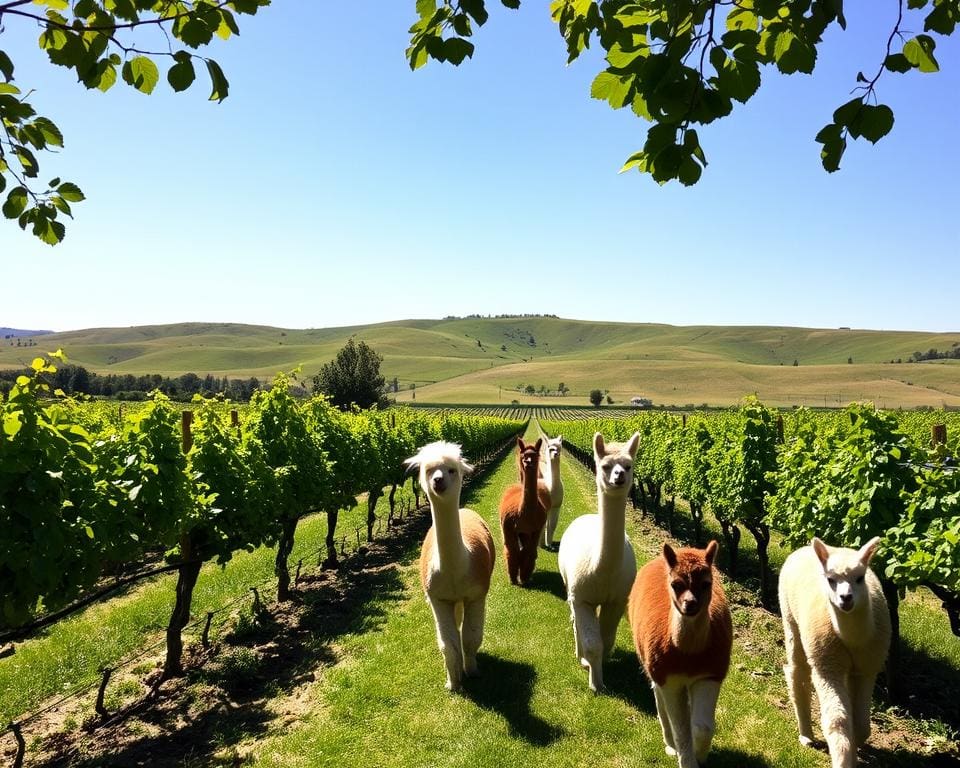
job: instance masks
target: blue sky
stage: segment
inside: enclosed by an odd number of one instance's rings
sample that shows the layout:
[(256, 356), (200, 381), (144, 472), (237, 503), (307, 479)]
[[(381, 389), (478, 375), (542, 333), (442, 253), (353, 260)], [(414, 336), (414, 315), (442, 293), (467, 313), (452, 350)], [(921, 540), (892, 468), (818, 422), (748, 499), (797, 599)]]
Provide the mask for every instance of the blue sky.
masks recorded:
[[(85, 91), (66, 70), (51, 66), (36, 45), (37, 30), (22, 20), (6, 19), (0, 45), (15, 60), (18, 85), (35, 89), (31, 103), (58, 124), (67, 139), (63, 153), (41, 157), (41, 176), (75, 180), (87, 194), (61, 246), (45, 247), (11, 223), (0, 223), (1, 326), (62, 330), (189, 321), (239, 322), (305, 328), (473, 313), (548, 313), (583, 319), (690, 324), (746, 324), (960, 331), (958, 205), (960, 56), (956, 38), (938, 38), (939, 74), (884, 75), (878, 93), (897, 115), (893, 132), (876, 145), (853, 141), (837, 174), (824, 173), (813, 137), (850, 94), (858, 70), (875, 74), (897, 11), (894, 0), (848, 4), (848, 32), (829, 35), (813, 77), (765, 71), (760, 93), (731, 116), (699, 131), (710, 164), (696, 187), (658, 186), (649, 177), (616, 171), (643, 144), (647, 123), (589, 98), (589, 85), (602, 64), (595, 50), (568, 67), (562, 41), (544, 2), (526, 0), (518, 13), (491, 2), (491, 20), (475, 35), (476, 55), (458, 68), (433, 63), (413, 74), (403, 59), (415, 0), (363, 3), (277, 1), (255, 18), (241, 17), (241, 36), (212, 48), (232, 84), (228, 100), (211, 104), (204, 73), (187, 93), (173, 95), (164, 80), (149, 98), (120, 83), (106, 94)], [(146, 30), (135, 38), (142, 47), (164, 47)]]

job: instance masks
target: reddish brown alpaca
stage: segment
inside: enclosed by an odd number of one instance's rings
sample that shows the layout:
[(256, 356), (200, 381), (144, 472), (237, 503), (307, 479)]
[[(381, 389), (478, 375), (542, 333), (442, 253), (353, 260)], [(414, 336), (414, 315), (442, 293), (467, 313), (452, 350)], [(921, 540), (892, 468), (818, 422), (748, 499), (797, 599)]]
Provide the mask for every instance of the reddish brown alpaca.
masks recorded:
[(551, 504), (549, 491), (542, 481), (538, 481), (539, 457), (542, 439), (538, 439), (535, 444), (526, 444), (518, 437), (518, 458), (522, 482), (511, 485), (504, 491), (499, 507), (501, 530), (503, 535), (505, 559), (510, 580), (513, 584), (525, 585), (529, 581), (535, 566), (539, 542)]
[(728, 671), (732, 644), (732, 622), (725, 594), (713, 566), (718, 547), (717, 541), (711, 541), (705, 550), (686, 548), (674, 551), (669, 544), (664, 544), (663, 555), (649, 562), (638, 572), (629, 600), (629, 617), (637, 652), (654, 690), (658, 713), (667, 753), (679, 757), (680, 768), (695, 768), (707, 758), (715, 726), (715, 710), (721, 684)]

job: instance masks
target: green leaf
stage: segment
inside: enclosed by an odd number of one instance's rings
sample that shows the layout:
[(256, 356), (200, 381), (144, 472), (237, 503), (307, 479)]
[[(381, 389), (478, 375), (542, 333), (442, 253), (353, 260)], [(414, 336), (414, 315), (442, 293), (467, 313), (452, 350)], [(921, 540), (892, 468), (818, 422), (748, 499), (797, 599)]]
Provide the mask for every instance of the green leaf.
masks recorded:
[(61, 197), (70, 202), (78, 202), (83, 201), (85, 197), (81, 190), (75, 184), (68, 182), (64, 182), (57, 187), (57, 191)]
[(606, 70), (598, 73), (591, 86), (591, 96), (596, 99), (607, 100), (614, 109), (618, 109), (628, 104), (632, 82), (635, 78), (631, 75), (620, 75)]
[(189, 57), (185, 60), (178, 61), (168, 70), (167, 77), (168, 82), (174, 91), (181, 92), (187, 89), (194, 81), (196, 75), (192, 61)]
[(5, 82), (0, 82), (0, 94), (7, 94), (16, 95), (20, 93), (20, 89), (16, 86), (11, 83)]
[(680, 164), (677, 175), (677, 179), (685, 186), (691, 186), (697, 183), (701, 177), (702, 171), (701, 165), (694, 160), (692, 156), (688, 155), (683, 158)]
[(20, 216), (26, 207), (28, 193), (26, 188), (22, 186), (17, 186), (9, 191), (6, 201), (2, 207), (2, 212), (5, 217), (9, 219), (14, 219)]
[(913, 67), (909, 60), (901, 53), (887, 55), (884, 61), (884, 67), (891, 72), (902, 73), (910, 71)]
[(421, 19), (425, 19), (430, 17), (437, 11), (437, 0), (416, 0), (416, 12)]
[(12, 61), (4, 51), (0, 50), (0, 72), (3, 76), (5, 81), (9, 82), (13, 78), (14, 68)]
[(514, 10), (519, 9), (521, 0), (501, 0), (502, 4), (506, 7)]
[(53, 122), (46, 118), (42, 117), (38, 117), (33, 121), (33, 125), (40, 130), (48, 146), (63, 147), (63, 137), (61, 132)]
[(209, 59), (205, 61), (211, 81), (212, 88), (209, 100), (221, 102), (228, 96), (229, 84), (222, 70), (215, 60)]
[(958, 20), (960, 20), (960, 4), (955, 0), (942, 0), (927, 16), (924, 23), (924, 30), (937, 32), (944, 35), (951, 35), (955, 30)]
[(619, 173), (623, 173), (637, 167), (641, 172), (646, 172), (647, 168), (647, 157), (645, 152), (639, 151), (630, 156), (621, 168)]
[(936, 46), (935, 42), (930, 36), (921, 34), (911, 39), (904, 45), (903, 54), (912, 65), (918, 68), (921, 72), (928, 73), (939, 71), (939, 65), (934, 56), (933, 52)]
[(445, 59), (453, 64), (458, 66), (465, 58), (472, 57), (474, 51), (474, 47), (473, 43), (458, 37), (452, 37), (443, 41), (443, 51)]
[(889, 133), (894, 123), (894, 115), (891, 109), (885, 105), (864, 105), (859, 122), (859, 131), (862, 136), (874, 144), (881, 138)]
[(122, 74), (124, 81), (131, 85), (137, 90), (146, 94), (151, 94), (159, 80), (159, 72), (155, 63), (150, 59), (144, 56), (137, 56), (125, 63), (122, 69)]
[(842, 126), (849, 126), (857, 117), (863, 105), (862, 100), (858, 97), (852, 99), (837, 109), (833, 114), (834, 122)]

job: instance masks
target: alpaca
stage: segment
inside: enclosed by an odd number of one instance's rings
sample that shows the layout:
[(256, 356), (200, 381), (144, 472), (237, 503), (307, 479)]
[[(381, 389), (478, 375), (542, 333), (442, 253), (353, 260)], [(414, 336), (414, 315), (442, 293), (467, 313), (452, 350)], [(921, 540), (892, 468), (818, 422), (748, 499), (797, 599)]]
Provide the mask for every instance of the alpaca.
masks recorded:
[(560, 460), (562, 445), (562, 436), (559, 435), (555, 438), (548, 438), (545, 445), (546, 451), (546, 461), (542, 463), (542, 473), (543, 481), (549, 491), (551, 500), (551, 507), (548, 513), (544, 531), (543, 544), (546, 550), (553, 550), (555, 546), (553, 540), (559, 517), (560, 508), (562, 504), (564, 491), (560, 473)]
[(463, 475), (474, 469), (462, 458), (460, 445), (443, 442), (435, 442), (422, 447), (418, 454), (403, 462), (410, 468), (419, 467), (419, 481), (428, 498), (433, 524), (423, 540), (420, 559), (421, 584), (434, 615), (438, 642), (446, 666), (446, 688), (454, 692), (461, 687), (462, 677), (477, 674), (477, 653), (483, 637), (486, 599), (494, 566), (495, 554), (493, 539), (485, 522), (473, 511), (459, 506)]
[(890, 645), (891, 627), (887, 604), (879, 580), (869, 566), (881, 537), (874, 537), (858, 550), (830, 547), (814, 536), (811, 544), (792, 553), (784, 562), (779, 579), (779, 597), (784, 628), (787, 662), (784, 669), (798, 724), (800, 742), (809, 747), (813, 742), (811, 723), (811, 685), (816, 690), (821, 712), (821, 728), (830, 753), (832, 768), (854, 768), (857, 763), (857, 749), (869, 738), (871, 697), (877, 673), (883, 668)]
[(575, 657), (588, 671), (588, 685), (596, 694), (604, 690), (602, 663), (610, 654), (615, 643), (617, 627), (624, 612), (636, 572), (634, 551), (625, 533), (625, 509), (632, 485), (633, 465), (639, 444), (639, 433), (635, 433), (626, 444), (605, 444), (602, 435), (597, 432), (593, 438), (599, 513), (581, 516), (572, 521), (561, 538), (558, 557), (558, 566), (567, 591), (574, 633)]
[(715, 730), (715, 712), (721, 684), (728, 671), (732, 647), (732, 620), (724, 590), (713, 566), (719, 544), (712, 540), (704, 550), (685, 548), (675, 550), (665, 542), (662, 556), (648, 562), (637, 574), (629, 599), (629, 619), (638, 656), (652, 684), (666, 752), (679, 758), (680, 768), (695, 768), (706, 760)]
[(528, 583), (535, 567), (538, 552), (537, 548), (551, 503), (549, 491), (546, 486), (538, 477), (538, 464), (542, 439), (538, 439), (535, 444), (526, 444), (517, 437), (518, 459), (522, 481), (507, 487), (501, 498), (499, 512), (507, 571), (512, 584), (523, 586)]

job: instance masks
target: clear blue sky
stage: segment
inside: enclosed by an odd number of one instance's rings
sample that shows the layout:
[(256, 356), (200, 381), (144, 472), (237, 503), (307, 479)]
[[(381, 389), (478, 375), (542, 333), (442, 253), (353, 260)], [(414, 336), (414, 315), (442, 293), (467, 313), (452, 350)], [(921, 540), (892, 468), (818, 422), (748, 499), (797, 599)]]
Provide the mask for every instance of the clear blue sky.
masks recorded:
[[(459, 68), (432, 63), (414, 74), (403, 59), (415, 0), (367, 3), (277, 1), (255, 18), (241, 17), (241, 37), (212, 46), (232, 85), (229, 99), (211, 104), (205, 72), (187, 93), (173, 95), (164, 79), (150, 98), (120, 83), (106, 94), (81, 88), (69, 71), (51, 66), (36, 46), (37, 30), (24, 20), (6, 19), (0, 45), (15, 60), (18, 85), (35, 88), (32, 104), (57, 123), (67, 138), (64, 152), (41, 157), (43, 179), (59, 176), (79, 183), (89, 200), (77, 206), (64, 243), (52, 249), (0, 221), (0, 326), (61, 330), (188, 321), (240, 322), (302, 328), (474, 313), (552, 313), (572, 318), (681, 324), (748, 324), (929, 330), (960, 330), (960, 235), (958, 231), (960, 36), (938, 40), (939, 74), (884, 75), (878, 94), (896, 112), (895, 130), (877, 145), (852, 141), (839, 173), (825, 174), (813, 136), (849, 96), (858, 70), (875, 73), (897, 10), (894, 0), (850, 4), (848, 32), (829, 36), (814, 77), (765, 71), (762, 89), (749, 104), (699, 133), (710, 163), (697, 187), (657, 186), (649, 177), (616, 172), (645, 139), (646, 123), (589, 98), (589, 86), (601, 63), (596, 51), (567, 67), (563, 43), (544, 3), (528, 0), (514, 13), (491, 0), (491, 20), (475, 35), (476, 54)], [(142, 47), (164, 47), (146, 30), (135, 37)]]

